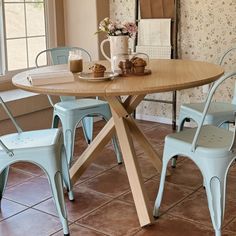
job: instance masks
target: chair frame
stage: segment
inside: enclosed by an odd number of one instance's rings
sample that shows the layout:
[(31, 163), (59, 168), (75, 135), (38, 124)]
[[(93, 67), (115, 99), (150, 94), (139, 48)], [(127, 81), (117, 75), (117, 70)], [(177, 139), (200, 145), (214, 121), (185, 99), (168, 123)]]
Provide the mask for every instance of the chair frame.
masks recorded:
[[(220, 59), (218, 64), (222, 66), (225, 59), (227, 55), (231, 52), (235, 50), (236, 52), (236, 47), (235, 47), (228, 49), (223, 55)], [(181, 117), (181, 119), (179, 119), (178, 132), (183, 129), (184, 123), (187, 118), (188, 117)], [(215, 125), (220, 126), (225, 123), (227, 122), (231, 122), (233, 121), (226, 120), (222, 120), (222, 122), (216, 124), (214, 123)], [(234, 94), (232, 102), (232, 104), (234, 100), (236, 100), (236, 88), (235, 86), (234, 93)], [(211, 83), (209, 90), (209, 91), (210, 92), (215, 83)], [(209, 92), (207, 96), (207, 97), (205, 101), (206, 102), (208, 98), (210, 95), (210, 94)], [(236, 103), (236, 101), (234, 102)]]
[[(82, 52), (88, 57), (90, 63), (92, 61), (92, 57), (88, 51), (82, 48), (78, 47), (57, 47), (55, 48), (49, 48), (42, 51), (38, 53), (35, 59), (35, 64), (37, 68), (39, 67), (38, 62), (39, 57), (44, 54), (46, 54), (47, 58), (48, 61), (49, 59), (50, 64), (58, 64), (67, 63), (68, 58), (69, 54), (69, 50), (78, 50)], [(82, 120), (82, 127), (85, 139), (88, 144), (91, 142), (93, 129), (92, 122), (93, 124), (93, 117), (84, 117)], [(59, 96), (61, 101), (64, 102), (62, 101), (76, 100), (76, 96)], [(52, 99), (50, 95), (47, 95), (50, 105), (54, 108), (55, 108), (55, 104)], [(61, 54), (57, 55), (59, 54), (57, 53), (61, 51), (63, 51), (66, 53), (62, 58)], [(54, 122), (53, 120), (52, 124), (52, 128), (56, 126), (53, 126)], [(61, 56), (61, 61), (60, 59)]]
[[(36, 147), (13, 149), (9, 149), (0, 138), (0, 144), (2, 151), (0, 154), (0, 204), (7, 184), (7, 182), (9, 171), (9, 166), (14, 163), (21, 161), (28, 162), (35, 164), (43, 170), (47, 176), (52, 191), (53, 197), (62, 226), (64, 235), (69, 235), (69, 230), (67, 218), (67, 214), (64, 200), (63, 185), (63, 178), (66, 186), (72, 197), (73, 193), (71, 187), (66, 155), (64, 146), (63, 141), (62, 133), (60, 129), (56, 129), (58, 138), (55, 148), (51, 143), (49, 146)], [(24, 133), (29, 133), (27, 132), (23, 132), (11, 113), (7, 106), (4, 102), (0, 96), (0, 101), (5, 111), (14, 125), (17, 131), (17, 139), (20, 139)], [(31, 131), (34, 132), (41, 132), (39, 131)], [(6, 155), (3, 155), (5, 151)]]
[[(207, 123), (205, 120), (205, 123), (215, 125), (219, 127), (228, 128), (230, 123), (234, 123), (234, 120), (230, 120), (233, 119), (233, 116), (231, 117), (230, 118), (226, 116), (225, 117), (221, 117), (217, 118), (217, 117), (207, 121)], [(197, 124), (199, 127), (200, 123), (200, 118), (194, 117), (189, 118), (189, 115), (187, 111), (181, 111), (181, 107), (180, 110), (180, 111), (178, 123), (178, 127), (177, 131), (180, 132), (182, 129), (183, 131), (185, 121), (190, 119), (194, 120)], [(232, 47), (226, 51), (220, 59), (218, 64), (222, 66), (225, 59), (232, 51), (236, 51), (236, 47)], [(231, 103), (236, 105), (236, 84), (234, 90), (234, 95), (232, 100)], [(172, 160), (172, 167), (175, 168), (176, 166), (176, 161), (177, 157), (174, 157)], [(210, 91), (214, 84), (215, 83), (211, 83), (209, 90)], [(209, 92), (205, 101), (206, 102), (209, 95), (210, 95)]]
[[(65, 144), (68, 161), (68, 163), (70, 166), (73, 155), (74, 145), (75, 130), (80, 121), (82, 122), (82, 127), (85, 139), (88, 144), (92, 141), (93, 135), (93, 117), (97, 116), (101, 116), (107, 122), (111, 116), (110, 108), (108, 103), (98, 100), (98, 96), (91, 109), (88, 104), (88, 108), (80, 110), (81, 115), (74, 109), (68, 110), (76, 114), (76, 120), (73, 116), (68, 118), (67, 115), (71, 113), (69, 111), (66, 116), (65, 109), (61, 109), (64, 105), (68, 106), (68, 103), (72, 103), (76, 101), (76, 97), (72, 96), (60, 96), (60, 102), (54, 104), (50, 96), (47, 95), (50, 103), (54, 109), (53, 115), (52, 126), (54, 128), (58, 127), (59, 121), (60, 119), (62, 124), (64, 137), (64, 144)], [(48, 58), (50, 55), (50, 63), (55, 64), (67, 63), (68, 55), (70, 50), (76, 49), (81, 51), (88, 56), (89, 61), (92, 61), (91, 55), (85, 49), (78, 47), (58, 47), (44, 50), (37, 55), (35, 61), (36, 66), (38, 67), (38, 57), (44, 53), (47, 53)], [(121, 164), (122, 162), (121, 152), (120, 152), (116, 137), (113, 137), (112, 140), (117, 158), (118, 164)], [(78, 99), (91, 104), (95, 99), (83, 99)], [(65, 51), (66, 53), (64, 56), (56, 52), (61, 52)], [(57, 59), (60, 55), (61, 60)], [(88, 113), (86, 109), (90, 111)], [(79, 110), (79, 106), (77, 109)]]
[[(199, 144), (199, 137), (202, 131), (206, 128), (211, 127), (215, 129), (221, 129), (214, 126), (204, 125), (203, 124), (213, 96), (216, 90), (222, 82), (223, 83), (226, 79), (236, 76), (236, 72), (231, 72), (224, 75), (218, 80), (214, 84), (211, 89), (207, 98), (205, 106), (202, 115), (201, 119), (200, 124), (196, 129), (192, 129), (188, 130), (194, 134), (190, 148), (186, 147), (181, 149), (170, 147), (165, 144), (164, 148), (163, 157), (163, 163), (160, 184), (159, 189), (155, 203), (153, 214), (156, 218), (159, 214), (159, 210), (161, 203), (163, 194), (165, 177), (166, 176), (167, 166), (170, 159), (177, 155), (183, 155), (191, 159), (199, 168), (203, 176), (205, 186), (208, 200), (208, 204), (211, 217), (216, 236), (221, 236), (221, 228), (224, 215), (225, 205), (226, 177), (230, 166), (235, 159), (236, 153), (236, 141), (235, 137), (236, 133), (236, 126), (233, 133), (231, 145), (224, 147), (224, 152), (222, 151), (217, 153), (216, 149), (212, 154), (206, 151), (199, 151), (204, 149)], [(178, 134), (181, 141), (181, 132), (187, 132), (185, 131), (180, 131)], [(232, 131), (225, 130), (223, 131), (229, 133)]]
[[(50, 63), (48, 63), (54, 65), (57, 64), (63, 64), (67, 63), (69, 52), (68, 50), (78, 50), (82, 52), (88, 57), (90, 63), (92, 60), (92, 58), (89, 52), (86, 50), (82, 48), (78, 47), (57, 47), (55, 48), (49, 48), (42, 51), (38, 53), (35, 59), (35, 64), (37, 68), (40, 67), (38, 63), (38, 60), (41, 55), (46, 54), (47, 58), (47, 62), (49, 60)], [(71, 96), (59, 96), (61, 101), (73, 100), (77, 97)], [(58, 51), (65, 51), (67, 55), (63, 55), (63, 57), (61, 61), (60, 59), (60, 55), (58, 58)], [(48, 96), (48, 99), (52, 107), (55, 105), (50, 95), (46, 95)]]

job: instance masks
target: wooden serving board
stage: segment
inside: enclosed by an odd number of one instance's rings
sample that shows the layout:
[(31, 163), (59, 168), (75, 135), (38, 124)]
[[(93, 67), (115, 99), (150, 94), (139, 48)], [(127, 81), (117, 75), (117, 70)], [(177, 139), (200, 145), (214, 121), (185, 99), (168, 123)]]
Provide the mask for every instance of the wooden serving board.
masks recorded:
[(129, 73), (125, 74), (119, 73), (119, 76), (125, 77), (134, 76), (142, 76), (149, 75), (153, 72), (149, 69), (145, 69), (144, 72), (145, 73), (136, 73), (132, 72), (134, 73)]

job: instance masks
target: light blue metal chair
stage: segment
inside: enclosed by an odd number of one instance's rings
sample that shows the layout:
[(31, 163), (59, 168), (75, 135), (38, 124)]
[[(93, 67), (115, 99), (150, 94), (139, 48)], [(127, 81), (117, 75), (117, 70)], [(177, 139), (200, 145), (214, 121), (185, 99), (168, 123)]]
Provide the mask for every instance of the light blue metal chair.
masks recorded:
[[(227, 122), (232, 122), (234, 121), (234, 117), (233, 112), (236, 111), (236, 88), (235, 86), (234, 93), (232, 103), (214, 102), (211, 103), (210, 107), (205, 119), (205, 124), (212, 124), (218, 126), (220, 126)], [(192, 103), (190, 104), (182, 104), (180, 109), (179, 122), (178, 131), (182, 130), (184, 125), (184, 123), (188, 118), (193, 120), (199, 125), (204, 107), (206, 103)], [(227, 50), (221, 58), (219, 63), (222, 67), (227, 56), (234, 51), (236, 52), (236, 48), (229, 48), (231, 49)]]
[(19, 161), (30, 162), (38, 166), (43, 169), (47, 176), (50, 184), (54, 200), (63, 229), (64, 235), (69, 235), (69, 231), (63, 191), (62, 180), (62, 176), (64, 177), (64, 181), (68, 189), (72, 193), (70, 182), (68, 166), (63, 143), (63, 138), (61, 129), (52, 129), (31, 131), (23, 132), (4, 103), (0, 96), (0, 102), (3, 106), (4, 109), (17, 129), (18, 133), (9, 134), (0, 137), (0, 202), (2, 199), (7, 182), (9, 167), (12, 164)]
[(158, 217), (164, 188), (164, 184), (168, 162), (174, 156), (178, 155), (185, 156), (191, 160), (197, 165), (201, 172), (203, 177), (211, 218), (216, 236), (221, 236), (221, 229), (224, 216), (225, 202), (226, 180), (228, 171), (231, 164), (235, 159), (236, 155), (235, 127), (234, 132), (216, 126), (204, 124), (211, 101), (213, 95), (220, 84), (227, 79), (236, 75), (236, 71), (223, 75), (219, 80), (215, 82), (209, 93), (198, 127), (193, 129), (185, 129), (182, 131), (172, 134), (166, 136), (163, 155), (163, 163), (160, 184), (158, 194), (155, 203), (154, 212), (154, 216)]
[[(69, 165), (73, 157), (74, 145), (74, 141), (76, 128), (81, 120), (85, 138), (88, 144), (92, 141), (93, 135), (93, 116), (102, 116), (107, 122), (111, 117), (111, 113), (109, 105), (106, 101), (90, 98), (92, 99), (76, 99), (75, 97), (67, 96), (60, 96), (61, 102), (54, 104), (52, 100), (49, 95), (49, 100), (51, 104), (54, 108), (52, 127), (58, 127), (59, 120), (61, 121), (63, 130), (64, 138), (64, 143), (66, 147), (66, 151)], [(82, 53), (83, 60), (91, 61), (91, 57), (89, 53), (85, 50), (81, 48), (75, 47), (63, 47), (59, 48), (55, 48), (47, 49), (39, 53), (36, 57), (35, 63), (38, 68), (39, 64), (38, 62), (41, 56), (46, 54), (52, 64), (67, 64), (68, 62), (69, 51), (75, 49), (80, 50)], [(118, 146), (116, 138), (117, 137), (113, 137), (113, 143), (117, 158), (118, 163), (122, 163), (121, 153)]]
[[(231, 103), (221, 102), (212, 102), (210, 106), (204, 122), (204, 124), (210, 124), (225, 128), (228, 128), (229, 123), (233, 123), (234, 121), (234, 111), (236, 111), (236, 87), (235, 85), (233, 99)], [(191, 103), (189, 104), (182, 104), (180, 108), (180, 110), (178, 122), (178, 132), (182, 130), (183, 130), (184, 126), (186, 120), (193, 120), (197, 123), (198, 127), (201, 121), (202, 114), (205, 104), (206, 103)], [(219, 63), (222, 67), (225, 60), (231, 53), (236, 52), (236, 48), (229, 48), (231, 49), (227, 50), (221, 58)], [(173, 158), (172, 163), (172, 167), (176, 167), (176, 158)]]

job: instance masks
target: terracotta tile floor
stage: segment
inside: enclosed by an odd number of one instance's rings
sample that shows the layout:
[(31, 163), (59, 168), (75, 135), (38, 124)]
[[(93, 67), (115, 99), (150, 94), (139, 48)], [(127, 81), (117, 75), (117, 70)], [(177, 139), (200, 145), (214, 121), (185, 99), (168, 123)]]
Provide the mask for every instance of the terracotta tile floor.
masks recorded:
[[(74, 187), (75, 201), (70, 202), (65, 194), (71, 236), (122, 236), (126, 235), (149, 236), (170, 236), (174, 235), (181, 236), (208, 236), (214, 235), (207, 206), (205, 191), (202, 187), (202, 178), (196, 166), (185, 158), (179, 158), (176, 169), (170, 169), (172, 175), (166, 178), (166, 182), (163, 202), (161, 208), (161, 216), (153, 225), (141, 228), (139, 224), (124, 165), (118, 165), (110, 143), (83, 175)], [(0, 213), (0, 236), (32, 236), (63, 235), (51, 195), (51, 192), (46, 177), (38, 167), (25, 163), (17, 163), (12, 166), (7, 187), (4, 196)], [(226, 208), (224, 224), (223, 235), (231, 236), (236, 235), (236, 165), (231, 167), (228, 180)], [(146, 155), (142, 150), (139, 145), (135, 143), (136, 150), (151, 205), (153, 206), (159, 183), (159, 176)], [(139, 125), (149, 138), (158, 153), (162, 155), (164, 136), (172, 131), (170, 126), (156, 123), (138, 121)], [(82, 153), (86, 146), (80, 129), (77, 130), (75, 152), (75, 160)], [(98, 132), (104, 123), (98, 121), (95, 126), (95, 132)]]

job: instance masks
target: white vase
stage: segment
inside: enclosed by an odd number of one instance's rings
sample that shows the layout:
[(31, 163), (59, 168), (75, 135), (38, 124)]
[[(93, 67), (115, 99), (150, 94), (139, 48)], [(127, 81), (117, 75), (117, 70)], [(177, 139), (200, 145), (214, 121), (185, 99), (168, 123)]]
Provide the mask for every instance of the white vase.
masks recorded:
[[(108, 36), (108, 38), (102, 41), (100, 47), (102, 53), (105, 58), (111, 62), (111, 69), (114, 73), (118, 68), (118, 65), (117, 65), (115, 60), (113, 59), (118, 55), (122, 55), (120, 54), (127, 55), (128, 53), (128, 41), (129, 37), (127, 36), (121, 35), (123, 36)], [(104, 51), (104, 44), (107, 42), (111, 43), (110, 44), (110, 58)]]

